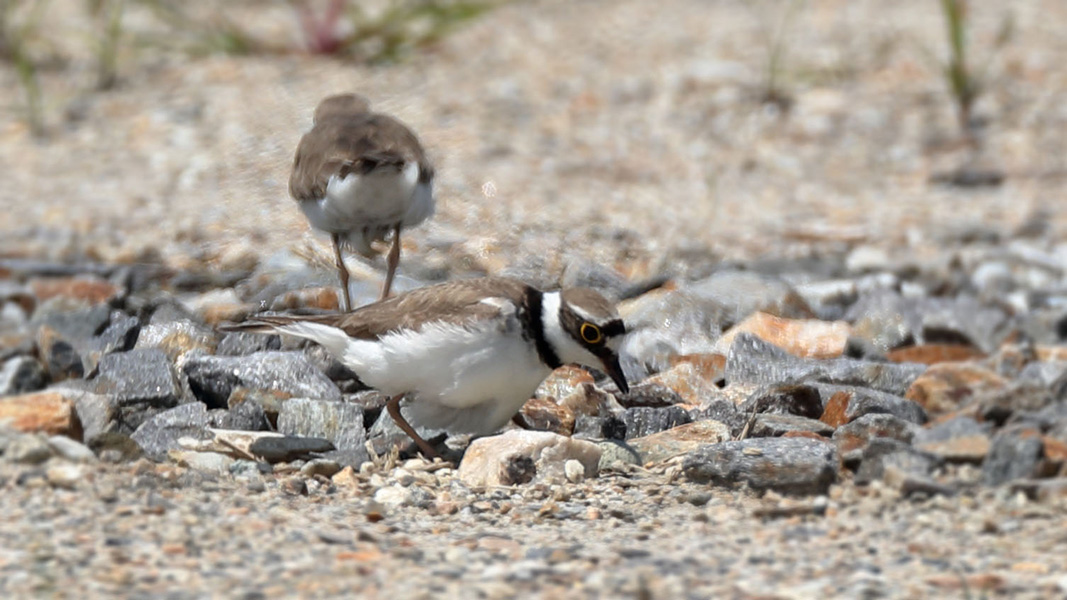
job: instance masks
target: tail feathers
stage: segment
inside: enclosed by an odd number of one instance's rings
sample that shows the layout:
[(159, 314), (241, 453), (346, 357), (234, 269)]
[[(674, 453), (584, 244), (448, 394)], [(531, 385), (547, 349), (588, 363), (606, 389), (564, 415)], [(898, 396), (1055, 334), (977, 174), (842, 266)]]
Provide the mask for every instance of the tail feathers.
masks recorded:
[(345, 332), (338, 328), (319, 321), (315, 317), (274, 315), (255, 317), (246, 322), (217, 327), (220, 332), (273, 333), (284, 334), (311, 340), (323, 346), (335, 356), (340, 357), (344, 355), (347, 346), (351, 340)]

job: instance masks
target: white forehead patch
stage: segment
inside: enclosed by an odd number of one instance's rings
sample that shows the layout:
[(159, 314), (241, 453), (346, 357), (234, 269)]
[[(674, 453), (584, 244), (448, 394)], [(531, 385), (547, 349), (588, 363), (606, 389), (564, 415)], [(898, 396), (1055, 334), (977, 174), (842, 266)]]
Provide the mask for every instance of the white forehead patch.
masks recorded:
[(569, 308), (578, 316), (584, 320), (590, 322), (597, 323), (596, 319), (591, 315), (580, 307), (573, 304), (568, 304)]

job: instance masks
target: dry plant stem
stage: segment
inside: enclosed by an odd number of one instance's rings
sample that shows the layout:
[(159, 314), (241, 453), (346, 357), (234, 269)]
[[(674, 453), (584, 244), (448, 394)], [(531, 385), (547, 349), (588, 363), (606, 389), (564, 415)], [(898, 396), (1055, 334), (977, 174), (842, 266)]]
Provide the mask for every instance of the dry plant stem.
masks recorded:
[(751, 431), (751, 429), (754, 425), (758, 414), (757, 407), (753, 407), (753, 410), (751, 414), (744, 427), (737, 437), (737, 441), (747, 439)]
[(106, 20), (104, 31), (97, 54), (97, 89), (104, 90), (114, 87), (118, 77), (117, 72), (118, 53), (122, 34), (122, 20), (125, 8), (125, 0), (112, 0), (107, 3)]
[(981, 85), (968, 66), (966, 34), (967, 22), (967, 11), (966, 0), (941, 0), (942, 8), (945, 15), (950, 53), (949, 62), (945, 69), (951, 92), (956, 103), (958, 119), (961, 131), (968, 143), (975, 143), (971, 126), (974, 103), (980, 93)]

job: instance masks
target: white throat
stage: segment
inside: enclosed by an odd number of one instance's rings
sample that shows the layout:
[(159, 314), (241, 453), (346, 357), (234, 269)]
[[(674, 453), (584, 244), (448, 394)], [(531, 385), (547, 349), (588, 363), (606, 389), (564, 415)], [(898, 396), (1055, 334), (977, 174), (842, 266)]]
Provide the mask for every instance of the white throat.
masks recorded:
[(595, 366), (599, 364), (599, 360), (582, 346), (576, 342), (572, 336), (564, 330), (560, 321), (560, 312), (561, 302), (560, 292), (547, 292), (542, 295), (542, 321), (544, 337), (563, 364), (574, 363), (590, 366)]

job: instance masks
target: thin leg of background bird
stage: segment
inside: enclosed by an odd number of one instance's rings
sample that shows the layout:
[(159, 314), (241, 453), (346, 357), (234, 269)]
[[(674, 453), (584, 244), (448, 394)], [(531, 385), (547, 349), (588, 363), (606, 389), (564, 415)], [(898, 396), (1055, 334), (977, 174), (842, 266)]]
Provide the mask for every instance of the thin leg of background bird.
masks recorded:
[(340, 307), (342, 312), (349, 312), (352, 308), (349, 287), (349, 273), (343, 259), (341, 251), (339, 234), (332, 234), (331, 238), (334, 247), (336, 264), (339, 270), (343, 300), (342, 306)]
[(420, 450), (426, 458), (431, 460), (439, 456), (435, 449), (423, 438), (418, 434), (402, 415), (400, 411), (400, 403), (403, 397), (402, 394), (390, 398), (386, 405), (388, 412), (395, 422), (418, 446)]
[(400, 253), (400, 240), (401, 226), (397, 225), (394, 230), (394, 235), (393, 244), (387, 258), (387, 273), (379, 301), (387, 299), (390, 294), (392, 284), (399, 261)]

